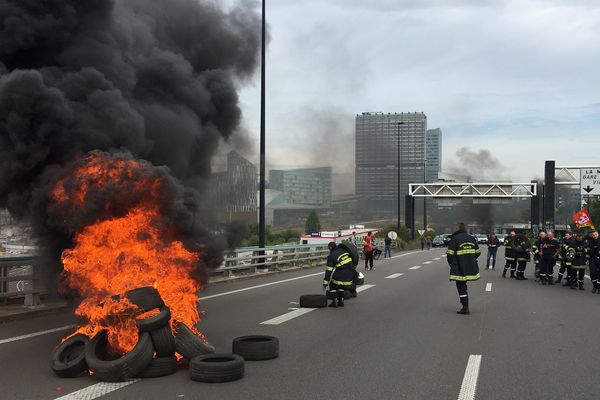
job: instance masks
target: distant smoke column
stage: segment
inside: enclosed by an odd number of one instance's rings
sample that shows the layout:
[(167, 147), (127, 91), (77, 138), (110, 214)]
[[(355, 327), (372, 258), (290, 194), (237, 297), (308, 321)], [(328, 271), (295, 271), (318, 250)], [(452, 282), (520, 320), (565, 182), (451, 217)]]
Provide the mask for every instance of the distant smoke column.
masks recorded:
[(187, 239), (204, 244), (209, 264), (218, 264), (226, 238), (212, 238), (202, 226), (199, 216), (201, 191), (210, 171), (210, 162), (221, 140), (229, 138), (238, 128), (241, 116), (236, 86), (254, 73), (260, 41), (260, 17), (245, 1), (228, 12), (215, 2), (198, 0), (47, 0), (0, 0), (0, 207), (7, 207), (16, 216), (31, 219), (38, 236), (45, 240), (44, 249), (53, 249), (53, 260), (69, 242), (72, 233), (66, 227), (50, 223), (45, 204), (55, 171), (93, 150), (111, 151), (118, 149), (158, 166), (164, 165), (185, 187), (180, 190), (179, 204), (188, 210), (190, 218), (175, 221)]

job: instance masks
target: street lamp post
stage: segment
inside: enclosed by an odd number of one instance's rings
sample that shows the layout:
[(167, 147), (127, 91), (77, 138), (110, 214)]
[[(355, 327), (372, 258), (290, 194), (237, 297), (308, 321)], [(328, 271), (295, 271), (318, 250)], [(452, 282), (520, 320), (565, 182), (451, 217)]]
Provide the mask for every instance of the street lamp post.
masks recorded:
[(401, 221), (401, 191), (400, 168), (400, 125), (404, 124), (403, 120), (399, 122), (396, 122), (397, 130), (397, 223), (398, 229), (400, 229)]
[[(259, 204), (259, 248), (265, 248), (265, 227), (266, 223), (265, 216), (266, 216), (265, 209), (265, 141), (265, 65), (266, 45), (265, 36), (266, 31), (265, 10), (265, 4), (266, 0), (262, 0), (262, 27), (261, 38), (262, 42), (261, 53), (261, 106), (260, 129), (260, 153)], [(259, 255), (264, 255), (264, 250), (259, 251)], [(264, 263), (264, 258), (259, 260)]]
[[(424, 226), (423, 228), (426, 232), (427, 230), (427, 214), (426, 201), (427, 197), (423, 197), (423, 222)], [(424, 185), (426, 182), (426, 164), (427, 160), (424, 156), (423, 162), (424, 161), (423, 181)]]

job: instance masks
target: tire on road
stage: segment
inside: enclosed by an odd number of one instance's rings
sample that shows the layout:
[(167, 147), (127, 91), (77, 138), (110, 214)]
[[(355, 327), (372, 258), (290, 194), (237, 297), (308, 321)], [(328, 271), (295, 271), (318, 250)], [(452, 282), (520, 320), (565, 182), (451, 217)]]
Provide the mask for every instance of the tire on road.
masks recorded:
[(242, 378), (244, 374), (244, 359), (240, 356), (236, 354), (211, 354), (194, 357), (189, 364), (190, 372), (190, 378), (195, 381), (210, 383), (216, 383), (234, 381)]
[(150, 334), (154, 349), (156, 353), (157, 357), (169, 357), (174, 355), (176, 350), (175, 341), (172, 331), (168, 323), (162, 327), (149, 332)]
[(300, 296), (300, 307), (309, 308), (321, 308), (327, 306), (327, 296), (320, 294), (308, 294)]
[(137, 378), (152, 378), (165, 376), (173, 374), (178, 371), (178, 366), (177, 361), (175, 356), (170, 356), (168, 357), (159, 357), (153, 358), (149, 366), (145, 368), (142, 372), (135, 376)]
[(249, 335), (235, 338), (232, 343), (232, 353), (239, 355), (247, 361), (259, 361), (277, 358), (279, 354), (279, 342), (278, 338), (272, 336), (258, 335)]
[(77, 334), (64, 341), (55, 348), (52, 355), (52, 364), (51, 368), (56, 375), (63, 378), (69, 378), (78, 377), (88, 370), (88, 367), (85, 358), (86, 348), (89, 342), (88, 337), (82, 334)]
[(136, 319), (136, 323), (140, 332), (149, 332), (160, 328), (168, 324), (171, 318), (171, 314), (168, 307), (160, 307), (160, 313), (154, 316), (148, 318)]
[(150, 334), (146, 332), (140, 333), (138, 341), (132, 351), (116, 359), (110, 357), (107, 351), (107, 336), (106, 331), (102, 331), (91, 340), (87, 347), (85, 357), (88, 367), (100, 380), (108, 382), (116, 382), (128, 380), (140, 374), (152, 361), (154, 350), (151, 339)]
[(137, 288), (129, 291), (125, 294), (126, 298), (137, 306), (144, 311), (148, 311), (156, 308), (160, 308), (164, 306), (164, 303), (157, 289), (156, 288), (149, 286)]
[(215, 352), (214, 347), (208, 343), (204, 341), (198, 336), (188, 327), (183, 323), (179, 322), (176, 326), (175, 331), (175, 350), (186, 359), (191, 360), (197, 356), (210, 354)]

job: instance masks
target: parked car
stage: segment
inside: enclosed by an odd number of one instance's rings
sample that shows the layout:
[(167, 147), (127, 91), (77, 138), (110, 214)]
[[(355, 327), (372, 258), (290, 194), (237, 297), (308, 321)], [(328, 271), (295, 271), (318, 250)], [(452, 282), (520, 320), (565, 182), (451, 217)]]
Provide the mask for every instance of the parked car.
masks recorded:
[(444, 246), (447, 246), (451, 239), (452, 234), (444, 234), (440, 236), (444, 237), (443, 238), (444, 244)]
[(477, 234), (475, 235), (474, 235), (479, 245), (480, 244), (487, 244), (487, 240), (488, 240), (486, 235), (482, 234)]

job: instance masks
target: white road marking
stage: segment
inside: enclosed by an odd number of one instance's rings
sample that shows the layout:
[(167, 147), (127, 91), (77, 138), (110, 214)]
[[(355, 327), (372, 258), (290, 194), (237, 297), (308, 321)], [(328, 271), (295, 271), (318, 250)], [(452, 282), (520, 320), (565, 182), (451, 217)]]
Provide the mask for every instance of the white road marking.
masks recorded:
[(315, 310), (318, 308), (299, 308), (299, 309), (291, 311), (287, 313), (260, 323), (262, 324), (271, 325), (278, 325), (282, 323), (298, 317), (305, 314)]
[(14, 337), (0, 340), (0, 345), (3, 344), (21, 340), (35, 337), (51, 333), (63, 331), (70, 329), (74, 327), (74, 325), (67, 325), (69, 326), (65, 326), (57, 328), (47, 330), (33, 333)]
[(441, 257), (437, 257), (433, 259), (436, 260), (436, 261), (441, 259)]
[(422, 267), (420, 266), (412, 266), (414, 267), (410, 267), (409, 270), (416, 270)]
[(386, 277), (384, 278), (389, 279), (394, 279), (403, 275), (403, 273), (395, 273)]
[(413, 254), (420, 253), (417, 251), (413, 252), (405, 253), (397, 255), (391, 257), (392, 259), (395, 258), (407, 256)]
[(357, 293), (364, 291), (371, 288), (375, 286), (374, 284), (364, 284), (356, 288)]
[(485, 291), (490, 292), (492, 291), (492, 283), (487, 283), (486, 286)]
[(424, 264), (432, 264), (433, 261), (426, 261), (424, 262), (422, 263)]
[(470, 355), (462, 383), (460, 392), (457, 400), (474, 400), (476, 391), (477, 384), (481, 361), (481, 355)]
[(201, 297), (200, 296), (199, 300), (205, 300), (218, 297), (229, 295), (246, 291), (274, 285), (288, 282), (306, 278), (324, 274), (324, 272), (320, 272), (312, 274), (305, 275), (298, 277), (272, 282), (254, 286), (217, 294)]
[(130, 385), (139, 381), (141, 379), (133, 379), (128, 381), (122, 382), (116, 382), (112, 383), (108, 382), (101, 382), (87, 387), (77, 391), (55, 399), (56, 400), (92, 400), (124, 387)]

